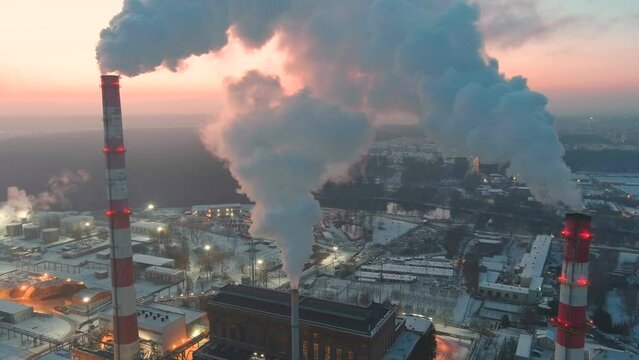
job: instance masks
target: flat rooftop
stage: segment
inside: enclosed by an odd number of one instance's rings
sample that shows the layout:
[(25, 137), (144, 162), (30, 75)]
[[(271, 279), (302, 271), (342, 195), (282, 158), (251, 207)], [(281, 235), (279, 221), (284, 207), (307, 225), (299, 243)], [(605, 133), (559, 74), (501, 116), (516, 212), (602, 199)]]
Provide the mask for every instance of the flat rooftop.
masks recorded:
[(174, 260), (172, 259), (143, 254), (133, 254), (133, 262), (137, 264), (165, 267), (168, 265), (174, 264)]
[(19, 313), (26, 310), (33, 309), (30, 307), (22, 304), (7, 300), (1, 299), (0, 300), (0, 312), (14, 314)]
[[(335, 329), (333, 330), (352, 332), (359, 335), (370, 336), (376, 332), (376, 328), (395, 311), (395, 306), (391, 305), (388, 306), (374, 302), (366, 307), (329, 301), (300, 295), (300, 322)], [(283, 317), (290, 318), (291, 309), (290, 304), (291, 297), (290, 293), (276, 290), (239, 285), (227, 285), (211, 298), (210, 305), (241, 309), (248, 312), (259, 313), (266, 313)]]

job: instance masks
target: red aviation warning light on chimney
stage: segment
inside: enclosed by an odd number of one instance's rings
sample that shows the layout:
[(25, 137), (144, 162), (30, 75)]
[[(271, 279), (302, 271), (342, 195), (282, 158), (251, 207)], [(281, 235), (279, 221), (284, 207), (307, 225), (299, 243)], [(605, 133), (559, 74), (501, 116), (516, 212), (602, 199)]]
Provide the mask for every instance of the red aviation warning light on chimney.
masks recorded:
[(109, 208), (105, 212), (109, 220), (111, 243), (111, 268), (113, 303), (113, 316), (114, 360), (131, 360), (137, 357), (139, 350), (139, 341), (135, 290), (134, 285), (134, 270), (132, 258), (132, 250), (130, 230), (130, 219), (131, 211), (128, 206), (127, 174), (125, 164), (125, 153), (119, 87), (119, 75), (102, 75), (101, 81), (103, 108), (104, 136), (104, 146), (103, 151), (105, 155), (107, 171), (107, 192)]
[(587, 308), (587, 289), (589, 285), (588, 274), (588, 263), (590, 243), (593, 237), (591, 227), (591, 217), (587, 215), (578, 213), (570, 213), (565, 215), (565, 226), (561, 233), (564, 239), (564, 247), (562, 273), (557, 279), (560, 286), (560, 300), (558, 316), (550, 320), (557, 328), (555, 355), (555, 360), (583, 360), (586, 334), (590, 327), (590, 322), (586, 320)]

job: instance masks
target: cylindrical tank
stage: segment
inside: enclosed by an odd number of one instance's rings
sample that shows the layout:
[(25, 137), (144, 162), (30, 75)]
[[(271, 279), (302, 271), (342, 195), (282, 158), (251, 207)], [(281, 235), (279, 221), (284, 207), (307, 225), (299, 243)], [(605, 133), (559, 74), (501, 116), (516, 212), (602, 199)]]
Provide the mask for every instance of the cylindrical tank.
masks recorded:
[(44, 243), (48, 243), (57, 242), (59, 239), (59, 232), (58, 228), (47, 228), (42, 230), (41, 235), (42, 239)]
[(49, 228), (59, 228), (60, 224), (61, 214), (53, 212), (40, 212), (35, 216), (36, 224), (40, 226), (40, 228), (44, 229)]
[(84, 233), (93, 230), (94, 226), (94, 216), (87, 216), (81, 215), (79, 216), (73, 216), (62, 219), (60, 223), (62, 228), (67, 235), (71, 235), (75, 233)]
[(20, 223), (11, 223), (13, 224), (8, 224), (6, 227), (7, 236), (12, 237), (16, 237), (22, 235), (23, 231), (23, 225)]
[(40, 237), (40, 227), (37, 225), (30, 223), (29, 224), (25, 224), (22, 226), (25, 239), (30, 240), (36, 239)]

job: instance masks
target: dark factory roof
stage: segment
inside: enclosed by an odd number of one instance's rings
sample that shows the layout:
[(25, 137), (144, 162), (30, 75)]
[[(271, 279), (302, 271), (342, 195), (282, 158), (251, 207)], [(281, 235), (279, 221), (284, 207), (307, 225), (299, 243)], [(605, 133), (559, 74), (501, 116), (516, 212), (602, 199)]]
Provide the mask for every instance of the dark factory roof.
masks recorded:
[[(395, 312), (395, 306), (371, 302), (367, 307), (341, 303), (300, 295), (300, 306), (299, 311), (301, 324), (330, 327), (336, 330), (358, 333), (360, 335), (370, 336), (376, 332), (379, 325), (389, 319), (391, 314)], [(224, 287), (210, 300), (209, 304), (238, 308), (251, 312), (258, 312), (290, 318), (290, 293), (271, 289), (229, 284)]]

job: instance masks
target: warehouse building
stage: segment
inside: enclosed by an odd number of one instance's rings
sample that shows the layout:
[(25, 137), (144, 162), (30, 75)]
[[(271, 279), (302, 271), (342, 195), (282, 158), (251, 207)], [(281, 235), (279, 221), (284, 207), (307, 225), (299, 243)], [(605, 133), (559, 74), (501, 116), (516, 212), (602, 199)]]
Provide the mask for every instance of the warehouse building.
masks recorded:
[(2, 318), (2, 321), (14, 324), (25, 320), (33, 316), (34, 312), (32, 307), (24, 305), (14, 302), (6, 300), (0, 299), (0, 318)]
[(109, 302), (112, 296), (110, 290), (108, 290), (97, 288), (88, 288), (81, 290), (74, 294), (69, 301), (65, 301), (65, 305), (74, 313), (87, 316), (103, 305)]

